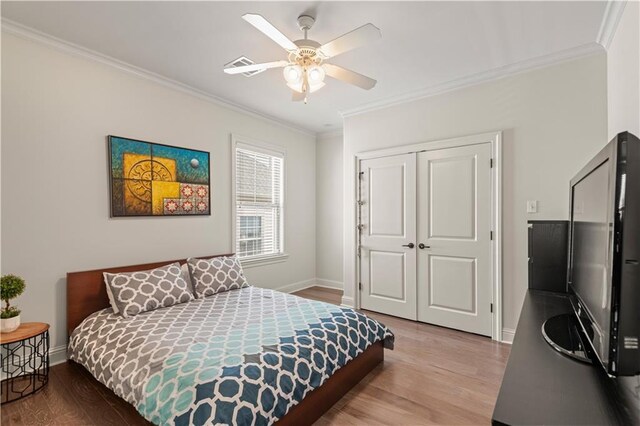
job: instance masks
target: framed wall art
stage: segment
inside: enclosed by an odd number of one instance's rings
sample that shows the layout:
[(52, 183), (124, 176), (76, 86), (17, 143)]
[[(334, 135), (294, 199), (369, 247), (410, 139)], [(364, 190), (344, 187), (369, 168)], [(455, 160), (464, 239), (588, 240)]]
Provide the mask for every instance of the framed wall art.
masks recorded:
[(115, 136), (108, 136), (110, 183), (111, 217), (148, 216), (175, 216), (210, 215), (210, 156), (208, 152), (148, 142)]

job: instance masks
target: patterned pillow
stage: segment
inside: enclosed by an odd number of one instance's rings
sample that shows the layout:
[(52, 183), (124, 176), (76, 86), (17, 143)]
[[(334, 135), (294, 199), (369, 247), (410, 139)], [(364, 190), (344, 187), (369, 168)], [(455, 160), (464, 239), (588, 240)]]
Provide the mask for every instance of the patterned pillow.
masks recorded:
[(194, 298), (187, 283), (183, 278), (180, 264), (176, 262), (156, 269), (129, 273), (104, 273), (105, 279), (113, 297), (113, 302), (122, 316), (126, 318), (131, 317), (143, 312), (187, 302)]
[(210, 259), (203, 259), (189, 258), (187, 262), (190, 272), (195, 295), (199, 298), (209, 296), (217, 293), (248, 286), (248, 284), (239, 261), (235, 255), (230, 257), (218, 257)]

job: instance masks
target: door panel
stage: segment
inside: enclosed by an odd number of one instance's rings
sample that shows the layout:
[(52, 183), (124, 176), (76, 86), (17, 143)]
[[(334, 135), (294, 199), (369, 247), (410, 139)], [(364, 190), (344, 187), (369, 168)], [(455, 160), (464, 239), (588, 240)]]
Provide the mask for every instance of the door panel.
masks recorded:
[(360, 237), (361, 251), (361, 304), (362, 308), (413, 320), (417, 319), (416, 290), (416, 248), (405, 247), (411, 243), (415, 244), (416, 226), (416, 154), (414, 153), (361, 161), (360, 198), (361, 205), (360, 210), (362, 228)]
[(429, 282), (432, 283), (430, 290), (429, 307), (464, 313), (476, 314), (476, 283), (475, 259), (443, 256), (430, 256), (429, 272), (430, 272)]
[(405, 253), (393, 253), (369, 250), (370, 280), (370, 290), (369, 294), (373, 296), (393, 299), (406, 302), (405, 261)]
[(429, 233), (430, 238), (460, 238), (471, 239), (475, 238), (475, 224), (476, 220), (475, 213), (475, 157), (461, 156), (440, 159), (431, 161), (429, 182), (431, 182), (430, 192), (429, 213), (430, 220)]
[(485, 335), (491, 335), (492, 314), (491, 309), (492, 296), (491, 277), (491, 171), (490, 167), (491, 147), (489, 143), (422, 152), (418, 154), (417, 162), (418, 166), (417, 200), (418, 210), (417, 241), (426, 247), (418, 250), (417, 294), (418, 308), (418, 320), (430, 323)]
[(404, 222), (405, 216), (404, 190), (405, 184), (405, 168), (397, 165), (393, 165), (386, 167), (380, 167), (369, 169), (370, 208), (369, 211), (369, 234), (372, 236), (396, 236), (403, 237), (405, 230)]

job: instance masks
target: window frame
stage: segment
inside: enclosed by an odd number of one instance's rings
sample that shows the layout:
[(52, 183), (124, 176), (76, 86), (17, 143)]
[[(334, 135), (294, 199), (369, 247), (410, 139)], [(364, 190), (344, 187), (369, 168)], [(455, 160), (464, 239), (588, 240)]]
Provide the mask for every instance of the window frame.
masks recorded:
[(286, 190), (286, 174), (287, 162), (286, 151), (283, 147), (240, 135), (235, 134), (231, 134), (231, 172), (232, 177), (231, 182), (231, 228), (232, 232), (231, 237), (231, 252), (237, 252), (237, 210), (236, 187), (237, 178), (236, 161), (236, 149), (243, 148), (252, 151), (282, 158), (282, 168), (281, 173), (282, 185), (280, 221), (280, 233), (281, 249), (280, 253), (243, 257), (238, 257), (243, 267), (250, 267), (282, 262), (286, 261), (289, 256), (286, 252), (286, 241), (285, 237), (287, 201)]

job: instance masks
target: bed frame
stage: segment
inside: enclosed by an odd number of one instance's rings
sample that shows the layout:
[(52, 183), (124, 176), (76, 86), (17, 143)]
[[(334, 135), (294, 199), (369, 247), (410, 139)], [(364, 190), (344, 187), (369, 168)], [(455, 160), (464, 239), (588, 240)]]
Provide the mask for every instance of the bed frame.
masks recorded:
[[(309, 393), (299, 404), (295, 406), (281, 419), (277, 423), (281, 425), (310, 425), (326, 412), (370, 372), (384, 360), (383, 342), (377, 342), (337, 371), (320, 387)], [(87, 317), (93, 313), (110, 306), (103, 278), (103, 272), (115, 273), (120, 272), (129, 272), (152, 269), (176, 262), (185, 263), (186, 259), (109, 268), (78, 272), (67, 273), (67, 326), (68, 336)], [(219, 255), (200, 257), (204, 259), (225, 256), (229, 256), (233, 254), (223, 254)]]

